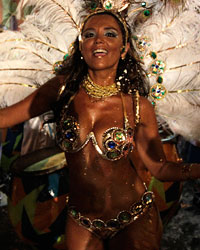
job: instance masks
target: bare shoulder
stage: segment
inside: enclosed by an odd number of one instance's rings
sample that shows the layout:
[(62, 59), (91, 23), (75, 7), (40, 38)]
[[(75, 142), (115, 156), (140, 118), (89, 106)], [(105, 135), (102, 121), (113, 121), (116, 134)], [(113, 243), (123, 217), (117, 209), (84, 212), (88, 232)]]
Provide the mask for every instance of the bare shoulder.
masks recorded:
[(45, 95), (47, 98), (51, 98), (55, 101), (59, 92), (61, 87), (65, 84), (65, 76), (63, 75), (57, 75), (46, 82), (43, 86), (38, 89), (38, 94), (37, 92), (38, 97), (40, 94), (44, 99)]
[(150, 108), (151, 109), (152, 108), (152, 104), (151, 103), (148, 99), (148, 98), (141, 96), (140, 97), (140, 101), (141, 109), (146, 109)]
[(54, 80), (61, 82), (59, 83), (64, 83), (66, 78), (66, 76), (64, 75), (58, 75), (56, 76), (55, 76)]
[(62, 86), (65, 82), (65, 80), (66, 76), (62, 75), (58, 75), (50, 79), (47, 83), (47, 84), (54, 85), (58, 85)]
[(152, 118), (154, 119), (155, 115), (154, 108), (150, 101), (146, 98), (142, 96), (140, 96), (140, 102), (139, 100), (140, 108), (140, 114), (142, 121), (144, 121), (148, 119), (148, 120)]
[(151, 103), (148, 99), (144, 97), (140, 97), (140, 121), (137, 132), (137, 139), (143, 143), (145, 143), (151, 140), (153, 141), (156, 138), (158, 138), (158, 127), (157, 120), (153, 105)]

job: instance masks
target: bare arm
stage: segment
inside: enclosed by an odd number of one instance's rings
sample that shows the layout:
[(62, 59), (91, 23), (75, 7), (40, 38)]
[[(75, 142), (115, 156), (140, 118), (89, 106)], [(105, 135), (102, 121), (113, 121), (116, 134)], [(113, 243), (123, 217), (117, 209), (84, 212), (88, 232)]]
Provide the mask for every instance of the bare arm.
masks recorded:
[(64, 76), (59, 76), (52, 79), (42, 86), (37, 90), (23, 100), (9, 107), (0, 110), (0, 128), (4, 128), (11, 127), (22, 122), (39, 115), (50, 110), (53, 103), (56, 102), (59, 91), (64, 81)]
[(146, 98), (140, 97), (140, 110), (141, 120), (140, 124), (136, 133), (136, 145), (139, 155), (146, 167), (152, 174), (154, 176), (158, 179), (164, 181), (179, 181), (187, 179), (190, 175), (191, 178), (200, 178), (200, 164), (192, 164), (191, 171), (189, 172), (186, 167), (186, 172), (183, 174), (184, 170), (183, 166), (187, 166), (188, 165), (184, 163), (180, 163), (168, 162), (166, 159), (158, 131), (156, 118), (155, 115), (154, 110), (151, 104)]

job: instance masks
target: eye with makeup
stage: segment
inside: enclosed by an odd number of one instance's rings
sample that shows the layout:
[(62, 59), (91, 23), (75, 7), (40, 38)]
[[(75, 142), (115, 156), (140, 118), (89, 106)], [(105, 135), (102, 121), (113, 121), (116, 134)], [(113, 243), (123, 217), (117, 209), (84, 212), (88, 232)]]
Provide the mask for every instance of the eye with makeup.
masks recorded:
[(95, 31), (89, 30), (85, 32), (84, 32), (82, 36), (83, 36), (84, 39), (86, 39), (90, 38), (95, 37), (96, 33)]
[(118, 32), (112, 29), (108, 29), (110, 30), (106, 30), (104, 33), (105, 36), (110, 37), (114, 37), (112, 38), (118, 37)]

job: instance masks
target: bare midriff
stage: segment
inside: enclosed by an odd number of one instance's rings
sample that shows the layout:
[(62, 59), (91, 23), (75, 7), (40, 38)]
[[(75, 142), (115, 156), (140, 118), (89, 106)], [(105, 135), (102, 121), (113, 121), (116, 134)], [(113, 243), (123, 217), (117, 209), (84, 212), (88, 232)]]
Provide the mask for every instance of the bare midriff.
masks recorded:
[[(141, 200), (141, 198), (145, 190), (144, 184), (137, 174), (133, 166), (131, 165), (129, 157), (123, 157), (119, 160), (111, 161), (102, 158), (95, 149), (91, 141), (77, 153), (66, 153), (69, 170), (70, 190), (69, 197), (69, 205), (75, 207), (82, 215), (93, 219), (98, 218), (103, 220), (107, 220), (116, 217), (119, 212), (125, 210), (129, 210), (131, 205)], [(86, 94), (82, 91), (73, 99), (73, 103), (70, 107), (69, 113), (70, 113), (77, 118), (80, 125), (80, 141), (84, 141), (87, 134), (91, 131), (93, 131), (100, 147), (102, 146), (101, 141), (102, 135), (105, 130), (112, 127), (123, 127), (123, 114), (121, 100), (120, 96), (114, 96), (99, 102), (97, 101), (91, 102)], [(134, 120), (133, 103), (130, 95), (125, 96), (127, 112), (131, 125), (134, 126)]]
[[(90, 150), (93, 160), (85, 165), (86, 161), (84, 156), (87, 152), (86, 148), (80, 152), (72, 155), (67, 154), (70, 176), (70, 182), (69, 205), (75, 206), (81, 214), (92, 219), (97, 218), (107, 220), (115, 217), (120, 211), (129, 210), (132, 204), (139, 201), (145, 191), (144, 185), (131, 165), (128, 159), (122, 159), (116, 162), (109, 162), (101, 158), (94, 150)], [(86, 146), (90, 148), (90, 145)]]

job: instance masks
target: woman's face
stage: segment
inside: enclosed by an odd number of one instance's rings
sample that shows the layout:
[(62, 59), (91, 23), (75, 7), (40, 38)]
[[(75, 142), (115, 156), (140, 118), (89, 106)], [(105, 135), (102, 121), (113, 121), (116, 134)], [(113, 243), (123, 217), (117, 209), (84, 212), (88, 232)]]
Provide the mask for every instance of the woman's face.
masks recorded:
[(86, 63), (91, 70), (105, 70), (112, 69), (116, 70), (120, 58), (123, 45), (123, 39), (121, 30), (119, 24), (113, 16), (106, 14), (102, 14), (100, 15), (96, 15), (89, 18), (84, 27), (82, 34), (81, 52), (83, 56)]

